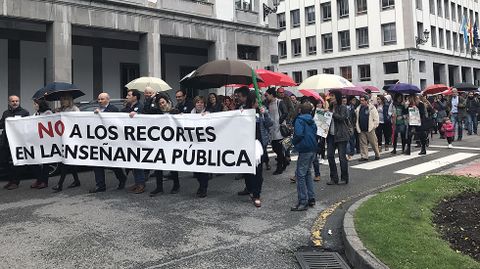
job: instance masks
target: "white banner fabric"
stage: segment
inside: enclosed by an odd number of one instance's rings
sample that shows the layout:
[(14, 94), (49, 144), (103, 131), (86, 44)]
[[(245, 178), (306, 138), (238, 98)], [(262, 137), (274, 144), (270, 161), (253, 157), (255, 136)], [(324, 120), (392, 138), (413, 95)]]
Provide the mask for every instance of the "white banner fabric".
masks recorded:
[(129, 168), (216, 173), (255, 173), (255, 110), (244, 110), (207, 114), (153, 115), (137, 115), (132, 118), (126, 113), (112, 113), (72, 112), (41, 116), (35, 116), (20, 118), (8, 118), (5, 123), (14, 165), (28, 165), (59, 162), (73, 165)]

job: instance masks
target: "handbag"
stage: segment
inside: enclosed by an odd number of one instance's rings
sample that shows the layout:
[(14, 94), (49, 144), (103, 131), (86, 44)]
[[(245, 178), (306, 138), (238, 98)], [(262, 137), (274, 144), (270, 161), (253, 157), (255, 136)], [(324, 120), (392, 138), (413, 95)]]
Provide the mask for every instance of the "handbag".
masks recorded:
[(288, 126), (285, 124), (281, 124), (280, 127), (280, 131), (281, 135), (285, 138), (286, 137), (288, 137), (292, 135), (292, 128)]

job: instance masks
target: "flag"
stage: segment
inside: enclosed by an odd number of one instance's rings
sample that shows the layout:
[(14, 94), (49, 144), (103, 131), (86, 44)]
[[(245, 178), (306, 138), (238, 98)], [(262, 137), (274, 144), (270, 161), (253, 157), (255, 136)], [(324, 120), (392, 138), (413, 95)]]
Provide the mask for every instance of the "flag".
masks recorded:
[(479, 46), (478, 33), (478, 28), (477, 21), (475, 21), (473, 29), (473, 35), (474, 43), (474, 47), (478, 47)]
[(464, 40), (465, 45), (468, 46), (469, 40), (469, 38), (467, 30), (467, 20), (465, 16), (463, 16), (463, 18), (462, 23), (460, 28), (460, 32), (463, 32)]
[(473, 47), (474, 43), (473, 32), (473, 26), (469, 20), (468, 27), (469, 39), (471, 47)]

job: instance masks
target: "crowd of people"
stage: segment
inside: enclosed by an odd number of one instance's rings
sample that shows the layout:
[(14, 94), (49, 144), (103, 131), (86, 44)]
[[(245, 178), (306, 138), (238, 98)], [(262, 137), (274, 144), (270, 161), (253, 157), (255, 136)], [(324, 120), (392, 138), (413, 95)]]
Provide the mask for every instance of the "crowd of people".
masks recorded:
[[(98, 95), (98, 107), (93, 113), (128, 113), (131, 118), (138, 114), (176, 114), (187, 113), (206, 114), (233, 110), (256, 109), (256, 128), (255, 137), (260, 143), (264, 152), (255, 174), (247, 174), (236, 177), (245, 179), (245, 187), (237, 195), (249, 195), (256, 208), (261, 206), (260, 194), (262, 190), (264, 167), (267, 172), (272, 169), (267, 148), (270, 144), (275, 154), (276, 165), (272, 175), (281, 175), (290, 164), (292, 151), (298, 152), (295, 174), (290, 180), (297, 184), (298, 201), (291, 211), (303, 211), (315, 205), (314, 181), (320, 181), (320, 164), (328, 160), (330, 180), (325, 184), (332, 185), (349, 183), (349, 163), (355, 154), (360, 154), (360, 161), (369, 161), (368, 144), (372, 147), (376, 160), (380, 160), (380, 152), (392, 149), (391, 154), (397, 154), (398, 141), (400, 140), (402, 154), (410, 155), (412, 141), (416, 141), (420, 150), (419, 154), (425, 154), (432, 134), (440, 133), (440, 138), (447, 140), (450, 148), (453, 141), (462, 139), (465, 128), (469, 135), (477, 133), (477, 123), (480, 106), (479, 96), (472, 92), (459, 94), (455, 88), (450, 97), (440, 95), (427, 97), (418, 95), (384, 94), (375, 97), (370, 93), (360, 96), (344, 96), (339, 92), (332, 92), (328, 95), (320, 94), (320, 100), (313, 97), (298, 97), (292, 94), (287, 95), (283, 88), (270, 88), (259, 98), (258, 94), (247, 87), (237, 88), (232, 96), (225, 96), (209, 93), (207, 97), (197, 96), (191, 100), (184, 90), (178, 90), (175, 94), (175, 105), (168, 95), (148, 87), (142, 92), (132, 89), (127, 91), (124, 107), (120, 110), (110, 103), (110, 95), (105, 92)], [(127, 169), (104, 167), (93, 167), (96, 185), (89, 193), (106, 192), (105, 169), (112, 169), (118, 181), (118, 189), (125, 189), (128, 173), (133, 173), (134, 184), (128, 188), (129, 192), (137, 194), (145, 192), (145, 182), (152, 175), (156, 180), (156, 188), (149, 193), (152, 197), (164, 192), (163, 186), (164, 176), (169, 178), (174, 182), (170, 194), (176, 194), (181, 190), (178, 171), (172, 171), (167, 175), (162, 170)], [(65, 113), (79, 111), (71, 96), (67, 94), (61, 97), (59, 108), (51, 109), (48, 102), (42, 99), (33, 100), (34, 115), (46, 115), (60, 112)], [(4, 188), (10, 190), (17, 189), (20, 182), (18, 178), (18, 168), (12, 165), (7, 136), (5, 130), (0, 137), (1, 164), (8, 167), (10, 180)], [(0, 121), (0, 128), (5, 129), (5, 118), (18, 116), (25, 117), (31, 114), (20, 106), (19, 96), (11, 95), (8, 99), (8, 109), (4, 112)], [(63, 190), (64, 181), (70, 173), (73, 177), (73, 182), (67, 188), (74, 188), (81, 185), (76, 166), (60, 164), (60, 179), (53, 189), (57, 193)], [(44, 165), (31, 166), (37, 179), (30, 188), (40, 189), (47, 188), (49, 180), (48, 167)], [(207, 196), (208, 183), (212, 175), (208, 173), (193, 173), (199, 184), (196, 196), (202, 198)], [(331, 112), (332, 119), (326, 135), (320, 136), (317, 130), (318, 123), (317, 112)], [(340, 176), (337, 170), (336, 152), (339, 158)], [(314, 172), (313, 177), (311, 171), (312, 165)]]

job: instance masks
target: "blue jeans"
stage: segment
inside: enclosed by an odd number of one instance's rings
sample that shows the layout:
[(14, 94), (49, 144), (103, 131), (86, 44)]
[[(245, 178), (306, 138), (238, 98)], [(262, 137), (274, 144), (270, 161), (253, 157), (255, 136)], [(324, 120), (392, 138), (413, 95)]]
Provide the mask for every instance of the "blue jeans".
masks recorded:
[(314, 175), (316, 176), (320, 176), (320, 166), (319, 162), (318, 153), (316, 153), (313, 161)]
[(308, 152), (304, 153), (299, 153), (297, 162), (297, 166), (296, 170), (297, 182), (298, 204), (302, 205), (306, 205), (309, 199), (314, 199), (315, 197), (313, 182), (310, 169), (316, 154), (316, 152)]
[(467, 114), (467, 118), (468, 134), (472, 135), (470, 134), (474, 133), (477, 134), (477, 128), (478, 122), (477, 113), (469, 113)]
[(356, 137), (354, 133), (350, 138), (348, 142), (347, 143), (347, 154), (350, 156), (354, 156), (356, 148)]
[(463, 136), (463, 127), (462, 125), (463, 119), (458, 116), (458, 113), (452, 113), (451, 118), (451, 120), (454, 125), (457, 129), (457, 133), (458, 139), (461, 139)]
[(133, 169), (133, 172), (135, 184), (140, 185), (146, 186), (145, 185), (145, 174), (143, 169)]

